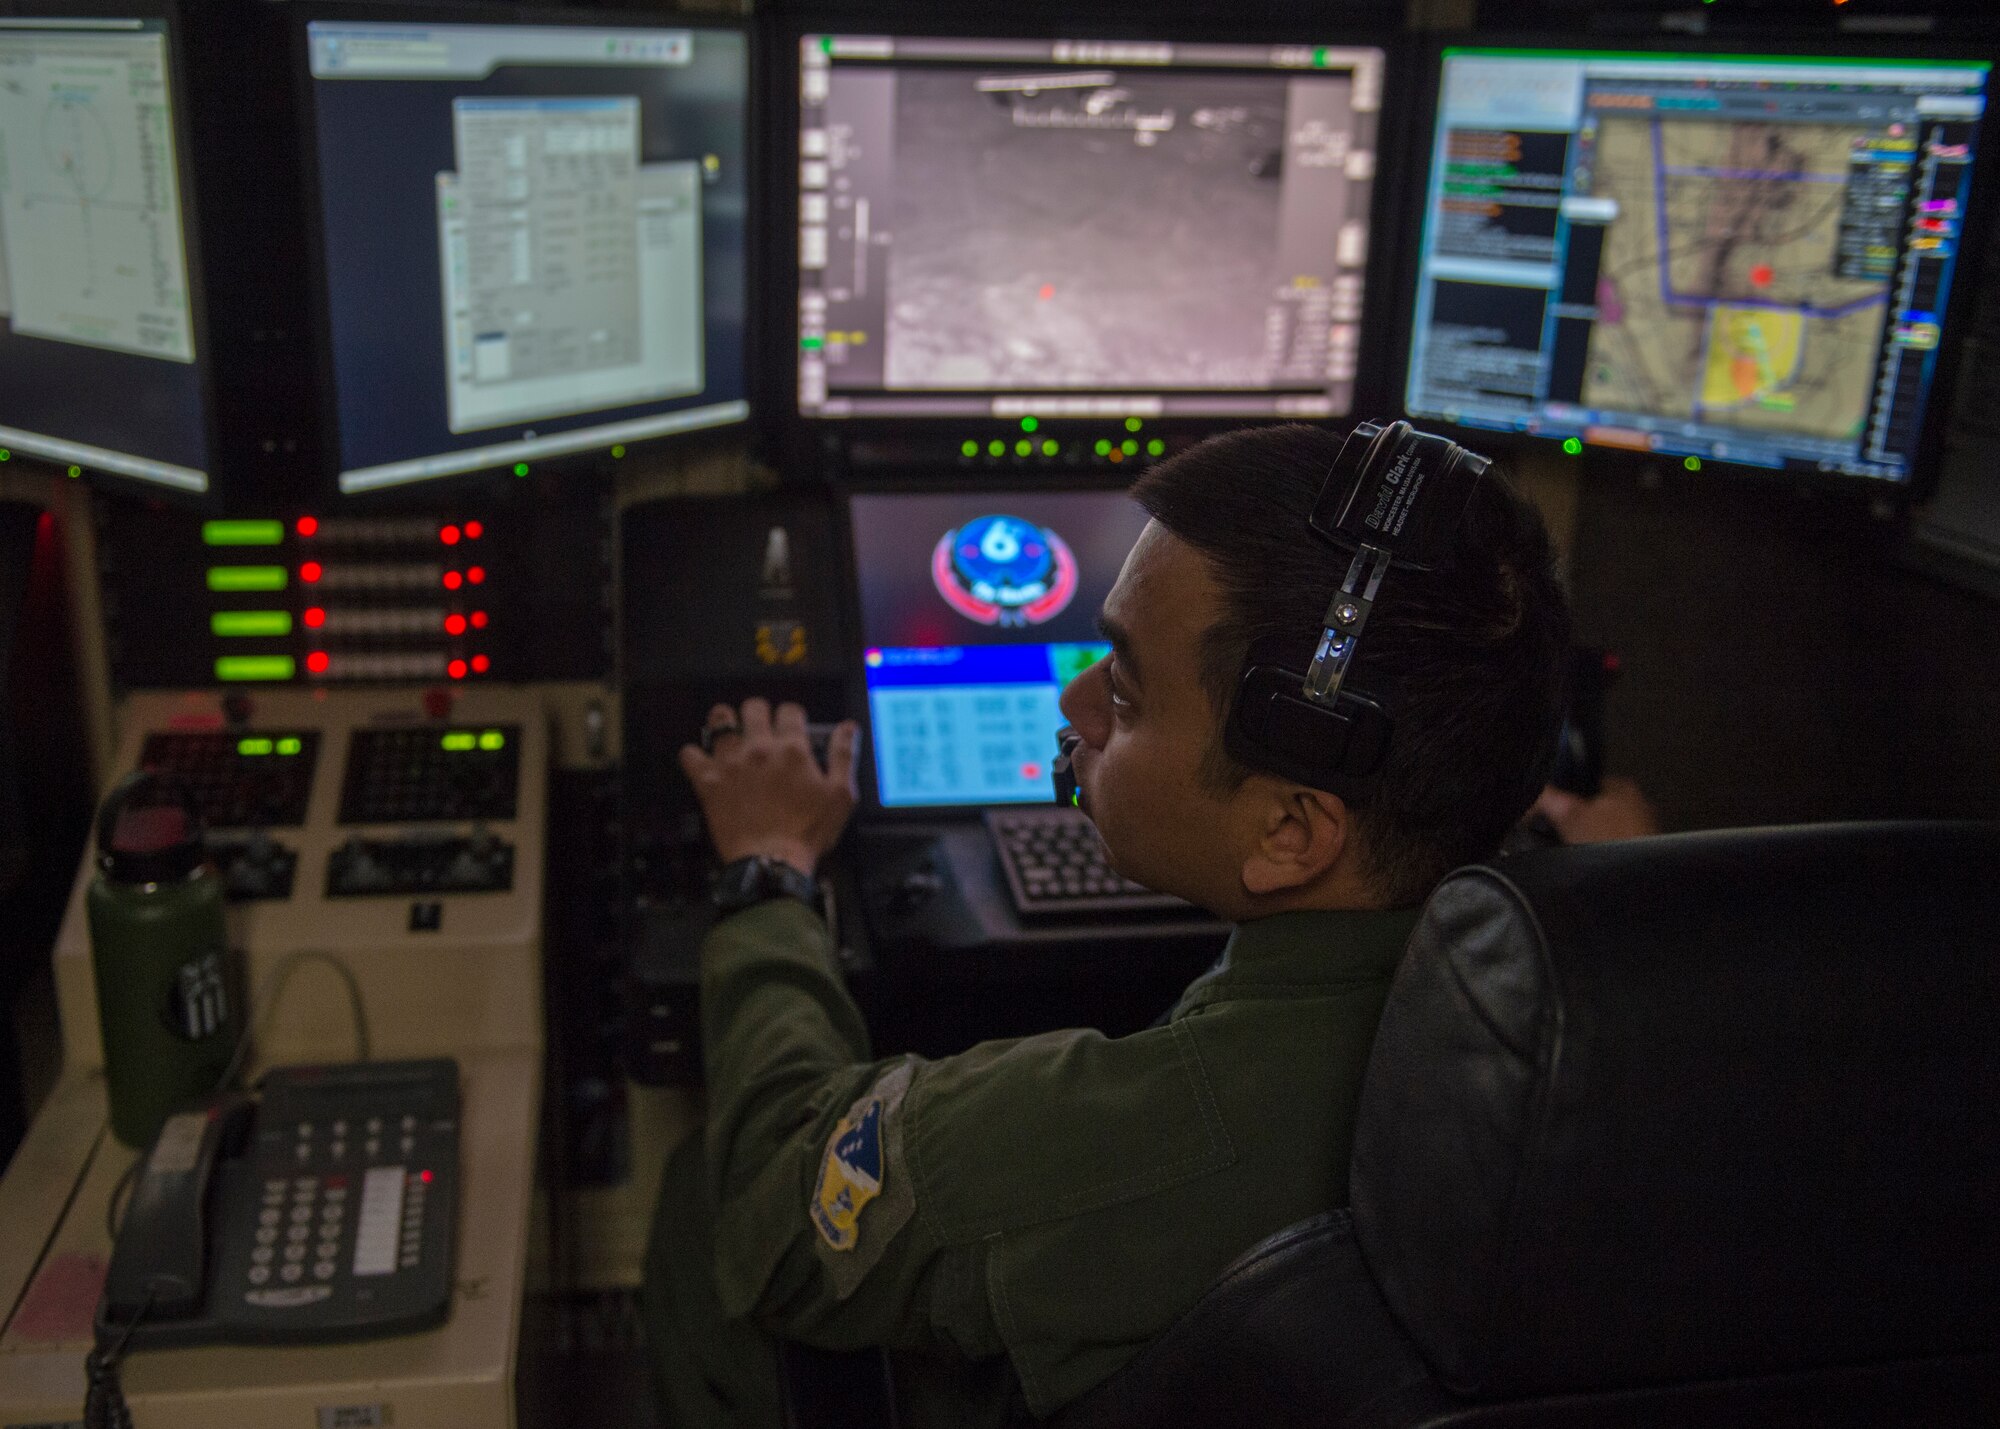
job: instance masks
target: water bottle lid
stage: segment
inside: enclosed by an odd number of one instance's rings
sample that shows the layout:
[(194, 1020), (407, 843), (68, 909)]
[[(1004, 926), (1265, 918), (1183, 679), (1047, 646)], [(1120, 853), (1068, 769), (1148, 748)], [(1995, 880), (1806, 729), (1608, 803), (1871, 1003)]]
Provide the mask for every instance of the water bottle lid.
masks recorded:
[(181, 881), (192, 875), (207, 859), (200, 821), (185, 790), (142, 770), (123, 779), (101, 807), (97, 829), (98, 865), (108, 879), (121, 883), (156, 883)]

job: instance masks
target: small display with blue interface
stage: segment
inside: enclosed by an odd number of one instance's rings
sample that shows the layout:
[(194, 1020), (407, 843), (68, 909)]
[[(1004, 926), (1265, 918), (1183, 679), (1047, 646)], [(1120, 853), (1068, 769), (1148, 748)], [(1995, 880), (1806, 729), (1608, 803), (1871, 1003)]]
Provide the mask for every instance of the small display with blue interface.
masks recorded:
[(876, 799), (882, 808), (957, 808), (1047, 802), (1061, 690), (1109, 650), (1095, 626), (1099, 610), (1147, 517), (1122, 491), (856, 494), (850, 504)]

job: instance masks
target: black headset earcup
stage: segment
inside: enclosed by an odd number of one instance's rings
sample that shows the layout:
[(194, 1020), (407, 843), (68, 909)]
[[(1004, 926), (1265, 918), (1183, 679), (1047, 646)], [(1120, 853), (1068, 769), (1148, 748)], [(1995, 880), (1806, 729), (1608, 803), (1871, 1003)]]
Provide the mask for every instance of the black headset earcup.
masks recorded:
[(1237, 691), (1228, 726), (1227, 748), (1239, 762), (1351, 799), (1365, 793), (1385, 758), (1393, 727), (1388, 713), (1371, 698), (1344, 690), (1331, 708), (1314, 702), (1302, 695), (1303, 674), (1277, 665), (1253, 664), (1246, 669)]

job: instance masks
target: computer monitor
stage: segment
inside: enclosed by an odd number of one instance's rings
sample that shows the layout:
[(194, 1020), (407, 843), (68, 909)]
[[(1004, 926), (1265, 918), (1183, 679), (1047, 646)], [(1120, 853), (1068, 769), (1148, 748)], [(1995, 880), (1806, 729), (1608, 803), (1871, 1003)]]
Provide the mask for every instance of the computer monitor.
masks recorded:
[(1110, 648), (1095, 625), (1099, 611), (1147, 517), (1123, 490), (854, 493), (849, 503), (875, 804), (884, 809), (962, 808), (1050, 801), (1060, 691)]
[(1971, 193), (1990, 67), (1971, 61), (1447, 48), (1442, 55), (1407, 382), (1411, 415), (1557, 438), (1574, 454), (1587, 442), (1657, 453), (1696, 469), (1712, 459), (1761, 468), (1907, 481), (1917, 466)]
[(806, 419), (1044, 417), (1331, 418), (1349, 413), (1358, 371), (1385, 54), (1373, 47), (806, 34), (799, 44), (797, 413)]
[(106, 473), (192, 494), (209, 489), (211, 423), (204, 333), (195, 257), (185, 104), (169, 11), (141, 4), (118, 14), (51, 5), (49, 16), (0, 16), (0, 447), (95, 476)]
[(309, 83), (310, 150), (340, 491), (351, 494), (461, 473), (513, 468), (587, 451), (622, 456), (628, 444), (744, 420), (748, 410), (745, 355), (748, 37), (743, 30), (622, 16), (613, 23), (532, 23), (462, 11), (457, 23), (348, 17), (320, 7), (303, 25)]

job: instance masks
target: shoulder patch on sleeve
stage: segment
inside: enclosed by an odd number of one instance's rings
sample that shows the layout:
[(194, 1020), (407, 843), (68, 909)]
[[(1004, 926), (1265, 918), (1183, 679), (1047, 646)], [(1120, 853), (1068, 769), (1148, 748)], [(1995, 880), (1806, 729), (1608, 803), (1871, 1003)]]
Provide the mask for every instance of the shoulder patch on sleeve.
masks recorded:
[(828, 1138), (808, 1210), (819, 1239), (819, 1257), (830, 1273), (839, 1299), (846, 1299), (879, 1260), (888, 1243), (910, 1219), (915, 1210), (915, 1194), (902, 1152), (902, 1124), (898, 1113), (914, 1072), (907, 1060), (881, 1075), (869, 1090), (853, 1103)]

